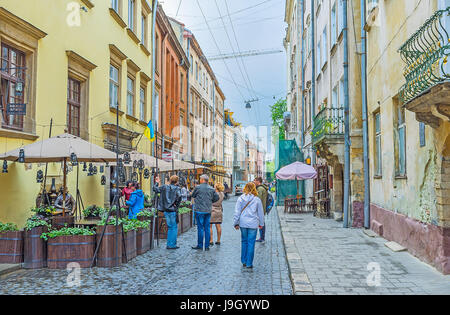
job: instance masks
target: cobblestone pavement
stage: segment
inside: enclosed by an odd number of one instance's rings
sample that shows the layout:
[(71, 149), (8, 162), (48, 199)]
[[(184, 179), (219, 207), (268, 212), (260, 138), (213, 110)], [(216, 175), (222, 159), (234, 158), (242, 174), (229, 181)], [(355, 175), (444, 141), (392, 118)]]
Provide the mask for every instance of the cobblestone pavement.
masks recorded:
[[(279, 207), (278, 209), (291, 277), (294, 286), (295, 294), (406, 294), (450, 294), (450, 275), (444, 276), (433, 268), (414, 257), (407, 252), (393, 252), (383, 244), (387, 241), (379, 237), (371, 238), (358, 229), (344, 229), (341, 222), (316, 218), (309, 214), (283, 214), (283, 208)], [(373, 270), (369, 271), (367, 266), (373, 262), (380, 265), (380, 286), (368, 286), (367, 278)]]
[(181, 248), (175, 251), (169, 251), (165, 249), (165, 241), (161, 242), (159, 247), (134, 259), (129, 263), (113, 269), (101, 268), (81, 269), (81, 287), (70, 287), (65, 284), (69, 273), (65, 270), (21, 270), (5, 276), (0, 277), (0, 294), (186, 294), (203, 295), (226, 294), (266, 294), (271, 295), (292, 294), (292, 290), (276, 211), (272, 212), (268, 219), (265, 244), (257, 244), (256, 249), (254, 269), (250, 271), (243, 269), (240, 262), (240, 231), (235, 231), (232, 225), (232, 218), (236, 197), (224, 202), (224, 218), (222, 244), (214, 247), (208, 252), (191, 250), (191, 246), (196, 244), (196, 227), (179, 237), (178, 244)]

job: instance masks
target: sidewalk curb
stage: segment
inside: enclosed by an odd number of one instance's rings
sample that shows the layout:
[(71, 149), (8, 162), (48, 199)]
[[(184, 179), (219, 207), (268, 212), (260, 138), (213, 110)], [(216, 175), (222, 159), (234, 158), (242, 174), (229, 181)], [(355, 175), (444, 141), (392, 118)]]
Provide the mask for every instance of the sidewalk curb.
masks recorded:
[(8, 274), (19, 270), (23, 268), (22, 267), (21, 264), (2, 264), (4, 265), (0, 265), (0, 276), (3, 276)]
[(291, 245), (296, 241), (290, 242), (286, 241), (288, 231), (286, 231), (286, 227), (283, 223), (281, 217), (283, 209), (282, 207), (277, 207), (277, 211), (281, 232), (287, 264), (288, 265), (289, 275), (294, 295), (313, 295), (313, 289), (307, 274), (304, 269), (302, 261), (300, 256), (296, 249), (295, 245)]

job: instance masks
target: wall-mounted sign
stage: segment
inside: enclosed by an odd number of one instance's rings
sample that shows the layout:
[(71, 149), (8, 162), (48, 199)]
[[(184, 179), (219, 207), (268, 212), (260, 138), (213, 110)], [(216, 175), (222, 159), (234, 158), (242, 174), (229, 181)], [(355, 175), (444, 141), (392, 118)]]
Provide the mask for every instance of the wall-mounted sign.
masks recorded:
[(24, 103), (9, 103), (11, 104), (7, 104), (7, 115), (22, 115), (22, 116), (26, 115), (26, 104)]

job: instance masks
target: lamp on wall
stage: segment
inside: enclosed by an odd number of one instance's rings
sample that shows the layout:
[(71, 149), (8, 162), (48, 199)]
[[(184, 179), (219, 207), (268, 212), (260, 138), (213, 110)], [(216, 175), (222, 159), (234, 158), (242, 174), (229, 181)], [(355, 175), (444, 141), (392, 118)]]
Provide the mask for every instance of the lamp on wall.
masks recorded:
[(43, 181), (43, 172), (42, 170), (38, 170), (37, 172), (36, 181), (38, 183), (42, 183)]
[(8, 164), (6, 160), (4, 160), (3, 165), (2, 173), (8, 173)]
[(19, 153), (19, 157), (18, 162), (21, 163), (25, 163), (25, 156), (24, 149), (20, 149)]

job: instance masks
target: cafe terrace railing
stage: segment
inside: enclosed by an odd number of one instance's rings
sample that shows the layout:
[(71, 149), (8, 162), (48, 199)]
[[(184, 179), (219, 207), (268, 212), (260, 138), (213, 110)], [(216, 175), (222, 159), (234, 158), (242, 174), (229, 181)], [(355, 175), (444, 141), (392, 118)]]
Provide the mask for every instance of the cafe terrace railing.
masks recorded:
[(400, 98), (403, 103), (407, 103), (437, 84), (449, 80), (450, 76), (447, 65), (448, 57), (450, 54), (450, 39), (449, 34), (445, 27), (444, 19), (448, 19), (450, 12), (450, 6), (446, 9), (435, 12), (402, 46), (399, 50), (399, 52), (406, 65), (404, 72), (406, 83), (400, 90)]
[(342, 107), (336, 108), (324, 107), (316, 116), (314, 119), (314, 128), (312, 132), (313, 143), (315, 144), (320, 141), (326, 136), (331, 135), (344, 135), (345, 128), (344, 125), (344, 108)]

